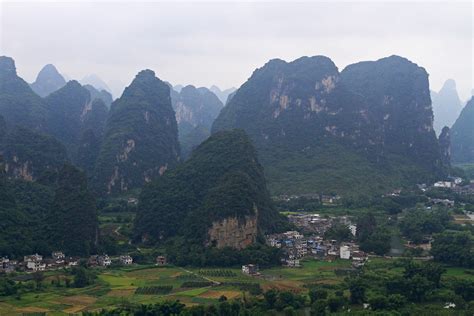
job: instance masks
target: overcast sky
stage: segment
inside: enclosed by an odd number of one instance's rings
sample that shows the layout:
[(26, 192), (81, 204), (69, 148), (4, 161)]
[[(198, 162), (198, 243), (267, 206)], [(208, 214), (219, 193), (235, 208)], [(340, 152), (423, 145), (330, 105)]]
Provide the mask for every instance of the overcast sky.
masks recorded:
[(364, 60), (374, 60), (394, 54), (406, 57), (427, 69), (432, 89), (438, 91), (447, 78), (455, 79), (462, 99), (467, 99), (473, 88), (473, 5), (471, 1), (459, 2), (361, 2), (355, 1), (309, 2), (191, 2), (71, 1), (65, 3), (40, 1), (24, 2), (0, 0), (0, 54), (14, 57), (20, 76), (31, 83), (43, 64), (52, 63), (71, 78), (79, 79), (94, 72), (116, 90), (123, 85), (128, 85), (138, 71), (145, 68), (153, 69), (158, 77), (174, 84), (193, 84), (197, 86), (208, 86), (215, 84), (222, 88), (239, 87), (251, 74), (253, 70), (273, 58), (281, 58), (289, 61), (304, 55), (325, 55), (331, 58), (341, 70), (349, 64)]

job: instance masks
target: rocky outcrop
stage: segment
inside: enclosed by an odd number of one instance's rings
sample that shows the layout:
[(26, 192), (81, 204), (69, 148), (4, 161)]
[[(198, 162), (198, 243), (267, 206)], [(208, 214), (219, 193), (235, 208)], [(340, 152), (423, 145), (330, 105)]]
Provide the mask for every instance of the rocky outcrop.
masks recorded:
[(180, 154), (177, 126), (174, 112), (171, 105), (170, 88), (166, 83), (155, 77), (154, 71), (148, 70), (142, 70), (136, 77), (120, 98), (113, 102), (105, 129), (103, 141), (95, 169), (95, 182), (98, 190), (105, 194), (115, 194), (142, 187), (147, 182), (159, 176), (163, 166), (173, 167), (177, 164)]
[(218, 99), (216, 95), (206, 88), (195, 88), (192, 84), (182, 88), (179, 93), (175, 91), (171, 95), (173, 105), (176, 115), (176, 119), (178, 124), (179, 138), (183, 157), (187, 157), (194, 148), (210, 135), (210, 130), (213, 122), (219, 113), (223, 106), (222, 102)]
[(256, 242), (258, 232), (257, 223), (257, 216), (245, 216), (244, 220), (240, 220), (236, 217), (225, 218), (225, 219), (218, 221), (214, 221), (208, 231), (208, 239), (207, 246), (214, 246), (218, 248), (230, 247), (236, 249), (242, 249)]
[(0, 154), (4, 159), (5, 170), (7, 177), (15, 179), (20, 179), (28, 181), (32, 181), (36, 180), (48, 171), (54, 172), (60, 169), (64, 163), (68, 162), (67, 154), (63, 145), (51, 136), (44, 135), (22, 127), (17, 127), (9, 131), (0, 145)]
[(451, 143), (450, 128), (446, 126), (442, 129), (442, 130), (438, 140), (441, 154), (442, 163), (447, 166), (450, 166), (451, 160)]
[[(375, 61), (362, 62), (347, 66), (341, 73), (329, 58), (322, 56), (300, 58), (291, 62), (275, 59), (255, 71), (246, 83), (241, 86), (220, 113), (213, 125), (212, 132), (237, 128), (244, 129), (252, 139), (258, 149), (259, 157), (266, 169), (270, 186), (276, 194), (298, 193), (333, 192), (345, 193), (351, 191), (356, 183), (367, 183), (368, 193), (394, 182), (410, 184), (443, 174), (445, 170), (440, 155), (437, 138), (433, 128), (433, 117), (429, 92), (428, 74), (423, 68), (400, 56), (392, 56)], [(414, 170), (419, 170), (419, 179), (413, 179)], [(372, 189), (373, 178), (380, 178)], [(404, 165), (409, 172), (399, 172)]]
[(44, 66), (38, 74), (35, 82), (30, 85), (34, 92), (40, 96), (45, 97), (53, 92), (58, 90), (66, 85), (66, 81), (62, 75), (58, 71), (54, 65), (50, 64)]

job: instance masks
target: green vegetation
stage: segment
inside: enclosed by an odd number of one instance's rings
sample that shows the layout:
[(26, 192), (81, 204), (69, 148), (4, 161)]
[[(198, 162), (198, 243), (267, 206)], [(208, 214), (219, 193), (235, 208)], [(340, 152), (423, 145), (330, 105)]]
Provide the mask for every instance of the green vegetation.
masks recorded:
[(121, 97), (112, 104), (106, 126), (102, 145), (95, 169), (95, 184), (97, 191), (103, 194), (117, 194), (141, 187), (147, 182), (162, 174), (165, 170), (176, 166), (180, 153), (176, 121), (171, 104), (169, 88), (167, 84), (155, 77), (154, 71), (145, 70), (140, 72), (126, 89)]
[(210, 129), (213, 122), (219, 113), (223, 106), (222, 102), (218, 99), (216, 95), (206, 88), (195, 88), (192, 84), (182, 88), (180, 92), (172, 91), (171, 96), (174, 110), (178, 121), (179, 139), (181, 147), (182, 156), (186, 158), (191, 154), (192, 150), (196, 147), (210, 135)]
[[(178, 236), (185, 240), (175, 240), (174, 251), (170, 251), (170, 256), (185, 264), (186, 260), (181, 260), (175, 257), (184, 257), (195, 254), (201, 245), (208, 241), (207, 232), (213, 222), (234, 217), (242, 221), (246, 221), (258, 211), (258, 231), (271, 231), (281, 228), (285, 220), (274, 210), (267, 191), (262, 169), (256, 159), (256, 152), (244, 132), (237, 131), (217, 133), (202, 144), (194, 151), (190, 159), (143, 189), (134, 228), (134, 232), (137, 240), (142, 240), (144, 236), (152, 243)], [(191, 259), (188, 263), (196, 261)], [(236, 253), (233, 257), (240, 255)]]
[(474, 163), (474, 132), (473, 128), (474, 116), (474, 98), (473, 98), (468, 102), (453, 126), (451, 132), (452, 154), (452, 158), (455, 163)]
[[(446, 174), (447, 168), (441, 161), (440, 151), (434, 131), (424, 127), (432, 123), (427, 73), (424, 69), (401, 57), (393, 56), (373, 62), (363, 62), (349, 66), (340, 73), (329, 58), (322, 56), (300, 58), (288, 63), (279, 59), (272, 60), (254, 72), (248, 81), (242, 85), (219, 115), (213, 125), (212, 132), (237, 128), (244, 129), (255, 144), (267, 178), (271, 194), (336, 193), (348, 196), (371, 195), (399, 187), (435, 179)], [(403, 118), (410, 112), (410, 124)]]

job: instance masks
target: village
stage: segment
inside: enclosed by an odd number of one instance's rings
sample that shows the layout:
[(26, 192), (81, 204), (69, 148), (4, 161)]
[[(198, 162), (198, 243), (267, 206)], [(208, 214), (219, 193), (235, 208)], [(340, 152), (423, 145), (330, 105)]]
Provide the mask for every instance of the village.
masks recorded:
[[(112, 264), (125, 266), (134, 264), (133, 259), (130, 255), (122, 255), (115, 257), (110, 257), (106, 254), (98, 255), (92, 255), (87, 258), (73, 257), (68, 257), (61, 251), (52, 252), (51, 257), (45, 257), (38, 254), (28, 255), (23, 257), (23, 261), (11, 260), (6, 257), (0, 257), (0, 273), (26, 272), (30, 272), (50, 271), (69, 268), (77, 266), (82, 262), (89, 267), (110, 267)], [(156, 256), (156, 266), (162, 266), (167, 265), (167, 261), (165, 256)]]
[(337, 259), (351, 260), (354, 268), (362, 267), (369, 256), (359, 249), (359, 245), (354, 242), (341, 242), (337, 240), (328, 240), (323, 237), (326, 231), (335, 223), (344, 225), (348, 227), (354, 237), (356, 233), (357, 227), (351, 222), (347, 216), (333, 217), (322, 217), (318, 214), (311, 214), (301, 213), (299, 214), (293, 214), (288, 216), (289, 220), (301, 231), (289, 231), (279, 234), (274, 234), (266, 236), (266, 243), (271, 246), (282, 249), (284, 254), (282, 260), (282, 264), (288, 267), (297, 268), (301, 266), (300, 260), (306, 257), (310, 257), (320, 260), (333, 261)]

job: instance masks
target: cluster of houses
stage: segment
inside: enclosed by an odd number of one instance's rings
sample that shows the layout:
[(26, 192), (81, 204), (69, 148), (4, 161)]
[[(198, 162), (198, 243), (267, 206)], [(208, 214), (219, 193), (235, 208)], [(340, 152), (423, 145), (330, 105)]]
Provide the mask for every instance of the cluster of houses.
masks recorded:
[(9, 273), (16, 271), (26, 271), (35, 272), (40, 271), (51, 270), (68, 267), (77, 266), (79, 262), (79, 258), (75, 257), (66, 257), (63, 252), (57, 251), (53, 252), (50, 258), (44, 258), (42, 255), (36, 254), (24, 256), (23, 261), (11, 260), (6, 257), (0, 257), (0, 272), (4, 272)]
[(267, 244), (273, 247), (279, 248), (283, 250), (284, 256), (282, 259), (282, 264), (289, 267), (301, 267), (300, 259), (307, 257), (311, 257), (322, 260), (332, 261), (339, 259), (352, 260), (353, 267), (360, 267), (365, 263), (368, 257), (366, 253), (360, 250), (358, 244), (351, 242), (342, 243), (336, 240), (328, 240), (324, 239), (324, 232), (336, 221), (343, 223), (348, 226), (354, 236), (357, 228), (356, 225), (351, 224), (347, 217), (331, 218), (322, 219), (316, 214), (300, 214), (295, 216), (291, 221), (297, 226), (303, 230), (313, 232), (310, 234), (304, 235), (297, 231), (290, 231), (280, 234), (267, 235), (266, 240)]
[(327, 195), (323, 194), (309, 193), (310, 194), (292, 195), (286, 195), (286, 194), (278, 196), (274, 198), (277, 201), (284, 201), (289, 202), (293, 200), (303, 199), (312, 200), (316, 200), (325, 205), (334, 205), (340, 203), (341, 197), (342, 196), (336, 195)]
[[(80, 257), (66, 257), (64, 253), (60, 251), (54, 251), (49, 258), (44, 258), (42, 255), (36, 254), (24, 256), (23, 261), (11, 260), (6, 257), (0, 257), (0, 272), (10, 273), (16, 271), (36, 272), (39, 271), (54, 270), (71, 267), (79, 265)], [(101, 255), (96, 255), (90, 256), (87, 260), (87, 265), (91, 267), (106, 267), (112, 265), (112, 259), (106, 254)], [(128, 255), (122, 255), (114, 259), (120, 264), (125, 265), (131, 265), (133, 262), (133, 258)]]

